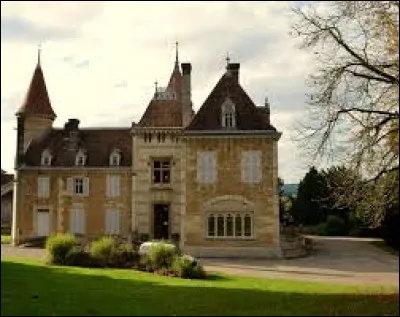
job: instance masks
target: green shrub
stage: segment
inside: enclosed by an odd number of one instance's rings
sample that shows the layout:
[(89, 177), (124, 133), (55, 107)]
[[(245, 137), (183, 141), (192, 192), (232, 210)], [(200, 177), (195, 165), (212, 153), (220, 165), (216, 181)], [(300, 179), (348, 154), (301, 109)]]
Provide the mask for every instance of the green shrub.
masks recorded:
[(333, 215), (329, 215), (325, 224), (325, 231), (326, 235), (331, 236), (345, 235), (347, 230), (346, 231), (346, 226), (345, 221), (341, 218), (337, 216)]
[(92, 242), (89, 252), (91, 256), (103, 266), (109, 266), (111, 259), (113, 251), (113, 250), (116, 246), (115, 242), (113, 238), (108, 236), (104, 236), (106, 237), (103, 237), (98, 240)]
[(161, 268), (170, 268), (174, 259), (174, 258), (177, 253), (175, 246), (162, 242), (157, 242), (152, 245), (148, 253), (144, 254), (142, 259), (142, 263), (147, 271), (153, 271), (157, 270)]
[(123, 243), (117, 246), (115, 245), (112, 249), (109, 260), (109, 266), (117, 268), (127, 268), (136, 267), (138, 263), (139, 257), (138, 253), (135, 250), (132, 244), (130, 243)]
[(173, 261), (172, 268), (176, 276), (183, 278), (196, 279), (204, 279), (205, 277), (205, 272), (202, 266), (198, 264), (193, 262), (187, 255), (184, 255), (180, 256), (176, 256)]
[(48, 253), (48, 260), (50, 264), (62, 265), (66, 263), (67, 254), (77, 245), (77, 241), (74, 235), (70, 234), (65, 234), (60, 233), (50, 236), (46, 241), (46, 249)]
[(315, 234), (320, 235), (318, 236), (323, 236), (327, 235), (326, 230), (326, 223), (324, 222), (322, 223), (320, 223), (314, 227), (314, 230)]
[(70, 266), (87, 267), (87, 268), (100, 267), (100, 263), (94, 258), (90, 255), (90, 253), (81, 248), (75, 247), (74, 246), (67, 254), (66, 258), (66, 262), (65, 264)]

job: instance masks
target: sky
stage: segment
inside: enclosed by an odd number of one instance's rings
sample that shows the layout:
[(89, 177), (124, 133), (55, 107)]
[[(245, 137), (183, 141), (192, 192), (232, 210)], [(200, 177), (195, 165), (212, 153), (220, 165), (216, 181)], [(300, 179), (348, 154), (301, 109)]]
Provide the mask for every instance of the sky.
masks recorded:
[(81, 127), (130, 127), (133, 120), (137, 123), (144, 112), (154, 92), (154, 81), (158, 81), (162, 87), (166, 85), (173, 68), (175, 56), (175, 42), (179, 41), (179, 60), (192, 63), (192, 101), (197, 111), (224, 72), (228, 53), (232, 62), (240, 63), (240, 82), (257, 106), (263, 105), (267, 95), (271, 106), (271, 123), (283, 134), (278, 144), (279, 158), (279, 176), (287, 183), (296, 183), (303, 177), (311, 163), (295, 141), (296, 127), (305, 115), (306, 78), (313, 68), (312, 53), (299, 49), (299, 42), (289, 35), (293, 16), (290, 8), (303, 2), (132, 2), (39, 2), (1, 1), (1, 168), (13, 172), (16, 136), (16, 111), (21, 105), (26, 94), (37, 60), (38, 46), (41, 42), (41, 62), (52, 106), (57, 115), (54, 126), (62, 127), (69, 118), (79, 118)]

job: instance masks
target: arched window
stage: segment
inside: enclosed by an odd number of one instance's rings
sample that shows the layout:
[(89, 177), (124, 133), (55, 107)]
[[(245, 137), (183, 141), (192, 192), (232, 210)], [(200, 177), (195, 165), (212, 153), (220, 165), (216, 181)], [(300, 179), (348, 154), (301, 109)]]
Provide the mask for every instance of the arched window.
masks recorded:
[(118, 166), (120, 165), (120, 161), (121, 157), (120, 152), (118, 149), (114, 149), (110, 155), (109, 161), (109, 165), (112, 166)]
[(47, 149), (43, 151), (41, 158), (41, 165), (45, 166), (49, 166), (51, 165), (52, 155), (51, 157), (51, 152)]
[(229, 240), (236, 239), (253, 239), (254, 235), (253, 228), (253, 212), (247, 212), (245, 213), (241, 212), (218, 212), (218, 214), (212, 213), (207, 215), (207, 224), (206, 235), (208, 238), (229, 239)]
[(82, 149), (80, 149), (77, 154), (76, 157), (75, 165), (78, 166), (85, 166), (86, 164), (86, 159), (87, 157), (85, 151)]
[(222, 127), (227, 128), (235, 128), (236, 126), (236, 115), (235, 106), (233, 102), (228, 98), (227, 98), (221, 107), (221, 119)]

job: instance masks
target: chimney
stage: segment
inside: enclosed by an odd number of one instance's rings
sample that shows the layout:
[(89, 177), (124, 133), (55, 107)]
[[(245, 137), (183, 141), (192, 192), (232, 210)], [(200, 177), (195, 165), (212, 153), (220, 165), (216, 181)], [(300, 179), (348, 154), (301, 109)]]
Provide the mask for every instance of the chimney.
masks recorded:
[(78, 128), (80, 121), (77, 119), (68, 119), (68, 122), (64, 124), (64, 129), (66, 133), (65, 139), (69, 140), (68, 141), (68, 149), (71, 150), (76, 150), (78, 146), (78, 140), (79, 142), (78, 134), (79, 130)]
[(191, 73), (192, 67), (190, 63), (181, 63), (182, 71), (182, 122), (183, 126), (187, 126), (190, 122), (192, 118), (192, 114), (193, 110), (192, 111), (191, 90)]
[(229, 74), (233, 76), (238, 83), (239, 81), (239, 75), (240, 63), (228, 63), (227, 68), (227, 74)]
[(65, 131), (69, 132), (73, 131), (77, 131), (80, 121), (77, 119), (68, 119), (68, 121), (64, 126)]

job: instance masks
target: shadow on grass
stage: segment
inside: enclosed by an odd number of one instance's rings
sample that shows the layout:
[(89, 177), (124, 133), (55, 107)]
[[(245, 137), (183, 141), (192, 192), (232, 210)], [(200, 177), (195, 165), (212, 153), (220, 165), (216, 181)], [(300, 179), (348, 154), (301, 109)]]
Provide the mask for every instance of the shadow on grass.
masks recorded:
[(254, 285), (254, 289), (233, 278), (213, 274), (211, 280), (195, 281), (161, 277), (146, 273), (122, 270), (81, 269), (56, 267), (55, 268), (7, 261), (1, 261), (1, 315), (65, 315), (127, 315), (131, 316), (152, 315), (220, 315), (224, 316), (235, 315), (259, 316), (276, 315), (398, 315), (399, 307), (398, 294), (389, 295), (353, 294), (325, 294), (293, 292), (274, 290), (274, 291)]

